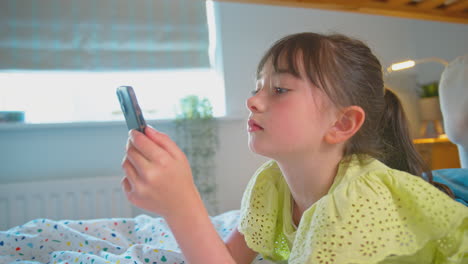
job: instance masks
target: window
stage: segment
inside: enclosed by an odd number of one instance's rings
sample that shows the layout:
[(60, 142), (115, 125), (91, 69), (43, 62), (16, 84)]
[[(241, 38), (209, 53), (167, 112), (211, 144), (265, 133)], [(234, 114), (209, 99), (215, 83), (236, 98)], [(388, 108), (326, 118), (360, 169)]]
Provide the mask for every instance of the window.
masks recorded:
[(180, 99), (188, 95), (192, 94), (209, 99), (213, 106), (214, 116), (224, 116), (224, 88), (220, 77), (211, 69), (190, 69), (161, 71), (107, 72), (31, 71), (0, 73), (0, 111), (25, 111), (25, 122), (32, 123), (54, 123), (88, 121), (124, 120), (115, 92), (116, 88), (121, 85), (128, 85), (133, 86), (146, 119), (162, 119), (175, 117)]
[(146, 119), (175, 118), (180, 99), (188, 95), (196, 95), (211, 100), (214, 116), (223, 116), (225, 112), (224, 88), (222, 78), (210, 65), (215, 44), (213, 10), (211, 1), (175, 0), (134, 1), (131, 5), (127, 0), (107, 1), (63, 1), (45, 0), (40, 4), (27, 0), (3, 1), (0, 22), (9, 28), (0, 42), (0, 51), (2, 58), (0, 65), (0, 111), (24, 111), (26, 123), (49, 123), (124, 120), (114, 90), (121, 85), (133, 85)]

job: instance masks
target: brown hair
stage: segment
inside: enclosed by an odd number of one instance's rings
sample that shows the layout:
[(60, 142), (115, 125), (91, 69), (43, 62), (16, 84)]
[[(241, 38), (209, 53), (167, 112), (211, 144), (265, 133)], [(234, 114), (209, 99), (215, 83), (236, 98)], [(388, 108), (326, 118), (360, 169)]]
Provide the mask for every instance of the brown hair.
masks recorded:
[[(421, 157), (415, 149), (410, 137), (404, 112), (399, 100), (395, 94), (384, 87), (381, 64), (369, 47), (361, 41), (339, 34), (326, 35), (314, 33), (300, 33), (287, 36), (279, 40), (264, 54), (257, 68), (257, 76), (259, 76), (266, 62), (271, 59), (274, 70), (278, 71), (280, 67), (286, 66), (288, 71), (296, 77), (300, 77), (300, 65), (303, 65), (308, 80), (316, 87), (324, 91), (333, 103), (338, 107), (344, 107), (352, 105), (360, 106), (366, 113), (365, 120), (361, 128), (348, 142), (345, 149), (344, 157), (354, 154), (367, 154), (381, 161), (390, 167), (421, 176), (422, 172), (426, 172), (430, 183), (445, 191), (453, 197), (452, 192), (445, 185), (433, 182), (432, 174)], [(298, 61), (300, 57), (303, 61)]]

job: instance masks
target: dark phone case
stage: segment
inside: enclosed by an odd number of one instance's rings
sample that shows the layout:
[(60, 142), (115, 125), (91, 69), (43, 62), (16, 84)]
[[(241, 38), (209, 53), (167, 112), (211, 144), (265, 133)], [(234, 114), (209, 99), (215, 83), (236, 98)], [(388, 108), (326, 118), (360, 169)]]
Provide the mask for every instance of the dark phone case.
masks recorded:
[(133, 88), (130, 86), (119, 86), (116, 92), (127, 124), (128, 130), (135, 129), (143, 133), (146, 126), (146, 123), (144, 118), (140, 107), (137, 101)]

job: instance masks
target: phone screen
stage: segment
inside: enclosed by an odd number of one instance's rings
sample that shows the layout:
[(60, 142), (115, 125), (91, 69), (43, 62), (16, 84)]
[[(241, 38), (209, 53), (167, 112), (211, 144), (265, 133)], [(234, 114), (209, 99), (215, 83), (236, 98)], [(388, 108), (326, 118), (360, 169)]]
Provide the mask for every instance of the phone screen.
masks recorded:
[(146, 123), (139, 105), (134, 91), (131, 86), (121, 86), (117, 88), (116, 92), (120, 103), (121, 108), (125, 118), (127, 126), (129, 130), (135, 129), (143, 133), (146, 126)]

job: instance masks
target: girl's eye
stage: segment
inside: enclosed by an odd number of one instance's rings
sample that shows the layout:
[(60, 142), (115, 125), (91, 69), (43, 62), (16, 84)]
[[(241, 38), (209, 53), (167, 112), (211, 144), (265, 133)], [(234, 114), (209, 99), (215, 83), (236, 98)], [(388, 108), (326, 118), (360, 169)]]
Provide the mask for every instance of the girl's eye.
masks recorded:
[(256, 95), (260, 90), (261, 89), (257, 89), (252, 91), (251, 92), (252, 95)]
[(285, 93), (289, 91), (288, 89), (278, 87), (274, 87), (274, 92), (277, 94), (281, 94)]

